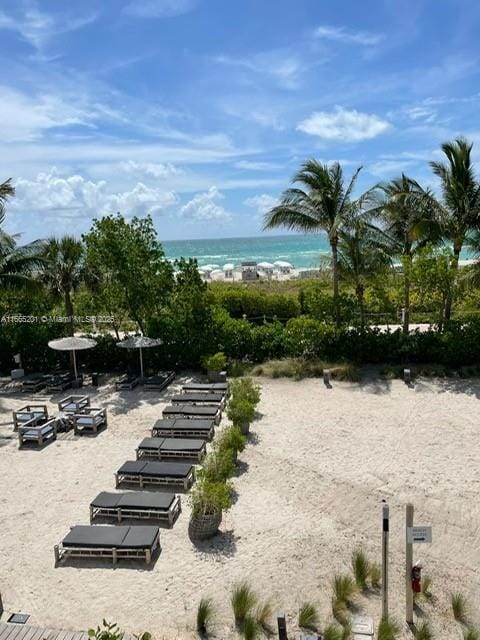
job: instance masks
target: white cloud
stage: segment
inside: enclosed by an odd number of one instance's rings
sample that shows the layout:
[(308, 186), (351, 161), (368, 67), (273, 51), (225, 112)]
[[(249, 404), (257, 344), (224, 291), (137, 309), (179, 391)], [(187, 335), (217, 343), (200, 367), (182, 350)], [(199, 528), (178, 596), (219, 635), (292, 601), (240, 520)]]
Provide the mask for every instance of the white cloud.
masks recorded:
[(267, 171), (274, 170), (282, 168), (281, 164), (270, 162), (258, 161), (240, 160), (234, 164), (235, 167), (241, 169), (255, 171)]
[(224, 197), (216, 187), (212, 185), (207, 192), (197, 194), (187, 203), (180, 208), (180, 215), (184, 218), (197, 221), (226, 220), (230, 219), (231, 214), (222, 207), (219, 203)]
[(184, 14), (193, 9), (196, 3), (196, 0), (134, 0), (126, 5), (123, 10), (125, 14), (141, 18), (162, 18), (171, 17)]
[(387, 130), (391, 126), (388, 122), (373, 114), (362, 113), (355, 110), (348, 110), (338, 106), (331, 112), (314, 112), (307, 118), (297, 125), (297, 130), (328, 140), (333, 140), (351, 142), (357, 142), (374, 138)]
[(178, 201), (175, 193), (149, 187), (139, 181), (131, 190), (113, 193), (108, 191), (107, 181), (94, 182), (86, 179), (80, 175), (62, 176), (56, 169), (52, 169), (50, 173), (39, 173), (35, 180), (20, 179), (16, 181), (16, 196), (12, 201), (11, 210), (28, 213), (34, 211), (41, 213), (53, 214), (59, 218), (75, 218), (80, 215), (85, 217), (113, 213), (119, 211), (126, 216), (154, 214), (160, 214)]
[(278, 199), (270, 195), (266, 194), (262, 194), (256, 196), (250, 197), (244, 200), (244, 204), (249, 207), (254, 208), (262, 215), (266, 213), (271, 209), (279, 203)]
[(144, 175), (155, 178), (164, 178), (181, 175), (185, 174), (183, 170), (170, 163), (137, 162), (132, 160), (120, 163), (121, 169), (127, 173)]
[(380, 43), (384, 39), (384, 35), (370, 32), (349, 30), (344, 27), (336, 27), (328, 25), (321, 25), (315, 30), (314, 34), (317, 38), (341, 42), (349, 44), (357, 44), (363, 46), (374, 46)]
[(279, 49), (258, 53), (252, 56), (235, 58), (229, 56), (223, 55), (216, 56), (213, 60), (219, 64), (242, 68), (252, 72), (270, 76), (279, 84), (283, 87), (289, 89), (297, 89), (299, 86), (299, 77), (305, 69), (305, 65), (299, 56), (288, 50)]
[(90, 14), (86, 16), (79, 17), (63, 14), (56, 16), (40, 11), (35, 3), (31, 3), (24, 6), (21, 15), (17, 16), (10, 15), (0, 10), (0, 30), (3, 29), (15, 32), (26, 42), (40, 54), (41, 54), (55, 36), (75, 31), (91, 23), (97, 19), (97, 14)]

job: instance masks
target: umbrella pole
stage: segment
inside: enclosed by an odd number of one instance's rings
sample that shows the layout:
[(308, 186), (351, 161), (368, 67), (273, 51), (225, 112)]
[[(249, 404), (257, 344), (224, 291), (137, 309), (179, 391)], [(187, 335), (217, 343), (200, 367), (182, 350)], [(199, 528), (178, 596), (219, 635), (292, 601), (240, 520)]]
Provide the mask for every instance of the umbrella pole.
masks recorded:
[(76, 381), (78, 377), (77, 372), (76, 357), (76, 353), (74, 349), (73, 351), (73, 357), (74, 369), (75, 379)]
[(143, 357), (142, 348), (141, 346), (139, 350), (140, 352), (140, 361), (141, 375), (142, 380), (144, 376), (143, 363)]

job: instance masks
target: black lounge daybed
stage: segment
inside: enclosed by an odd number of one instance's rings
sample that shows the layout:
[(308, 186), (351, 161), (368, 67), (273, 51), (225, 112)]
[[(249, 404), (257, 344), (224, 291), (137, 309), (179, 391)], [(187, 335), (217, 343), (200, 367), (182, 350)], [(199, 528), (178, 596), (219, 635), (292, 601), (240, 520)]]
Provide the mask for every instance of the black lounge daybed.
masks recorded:
[(179, 438), (194, 438), (211, 441), (215, 434), (215, 424), (213, 420), (192, 419), (179, 418), (175, 419), (161, 419), (156, 422), (152, 429), (152, 437)]
[(204, 440), (196, 439), (151, 437), (149, 438), (144, 438), (136, 449), (137, 460), (149, 458), (151, 459), (162, 460), (174, 459), (179, 460), (186, 459), (195, 461), (197, 463), (201, 463), (206, 454), (206, 445)]
[(183, 392), (187, 393), (191, 392), (198, 393), (221, 393), (228, 394), (228, 382), (212, 383), (205, 383), (191, 382), (183, 385), (182, 388)]
[(126, 484), (132, 484), (137, 485), (141, 488), (151, 485), (164, 485), (181, 486), (187, 491), (195, 480), (194, 466), (189, 463), (135, 460), (125, 462), (115, 474), (116, 487)]
[(112, 518), (120, 522), (124, 519), (166, 520), (169, 526), (173, 525), (181, 511), (181, 498), (173, 493), (157, 492), (142, 492), (112, 493), (102, 492), (90, 503), (90, 521), (93, 522), (97, 517)]
[(160, 532), (158, 527), (139, 525), (133, 526), (87, 525), (73, 526), (60, 544), (54, 547), (55, 561), (55, 566), (64, 559), (76, 557), (111, 558), (114, 565), (118, 560), (127, 559), (143, 559), (148, 565), (151, 561), (153, 554), (160, 549)]
[(153, 376), (148, 377), (143, 379), (143, 385), (145, 390), (149, 390), (160, 391), (167, 387), (175, 378), (175, 372), (171, 371), (165, 372), (160, 372)]
[(47, 377), (43, 374), (31, 374), (22, 379), (22, 392), (27, 392), (34, 393), (43, 389), (44, 389), (47, 383)]
[(200, 419), (209, 419), (214, 421), (217, 426), (220, 422), (222, 415), (220, 407), (213, 405), (206, 405), (202, 406), (183, 404), (181, 405), (172, 405), (168, 406), (163, 410), (162, 414), (164, 418), (186, 418), (191, 419), (195, 418)]
[(197, 393), (190, 392), (174, 395), (171, 399), (172, 404), (183, 404), (206, 405), (216, 405), (223, 409), (226, 397), (224, 393)]
[(53, 393), (64, 390), (70, 388), (73, 384), (75, 380), (75, 376), (70, 372), (61, 372), (59, 373), (51, 374), (46, 377), (46, 387), (47, 391)]
[(135, 388), (139, 384), (139, 380), (138, 376), (131, 374), (125, 374), (115, 381), (115, 390), (131, 390)]

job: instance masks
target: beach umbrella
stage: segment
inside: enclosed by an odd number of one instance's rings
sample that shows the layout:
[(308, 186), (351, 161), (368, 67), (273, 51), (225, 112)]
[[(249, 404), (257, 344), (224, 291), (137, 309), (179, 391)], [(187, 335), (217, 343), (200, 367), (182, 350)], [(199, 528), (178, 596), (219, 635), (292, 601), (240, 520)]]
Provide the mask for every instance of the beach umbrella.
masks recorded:
[(143, 361), (143, 348), (149, 348), (161, 345), (164, 342), (160, 339), (155, 339), (144, 336), (133, 336), (115, 344), (115, 345), (122, 348), (133, 349), (139, 349), (140, 361), (141, 377), (144, 378)]
[(274, 265), (268, 262), (260, 262), (257, 266), (261, 269), (273, 269)]
[(234, 269), (234, 264), (232, 263), (228, 263), (223, 266), (223, 271), (233, 271)]
[(96, 341), (91, 339), (78, 337), (66, 337), (47, 342), (49, 347), (55, 350), (73, 352), (73, 359), (75, 379), (77, 379), (76, 351), (88, 349), (92, 348), (96, 346)]
[(277, 261), (275, 261), (274, 265), (281, 268), (293, 268), (293, 265), (290, 263), (285, 261), (279, 260)]
[(217, 264), (209, 264), (208, 267), (212, 270), (216, 270), (220, 269), (220, 266)]

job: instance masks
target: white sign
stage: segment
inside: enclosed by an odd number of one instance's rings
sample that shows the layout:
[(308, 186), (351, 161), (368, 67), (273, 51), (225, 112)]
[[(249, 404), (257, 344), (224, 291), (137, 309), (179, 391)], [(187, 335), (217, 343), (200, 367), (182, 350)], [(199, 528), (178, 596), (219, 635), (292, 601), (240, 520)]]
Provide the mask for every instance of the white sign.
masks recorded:
[(407, 543), (411, 544), (416, 543), (432, 543), (432, 526), (415, 526), (407, 528)]

